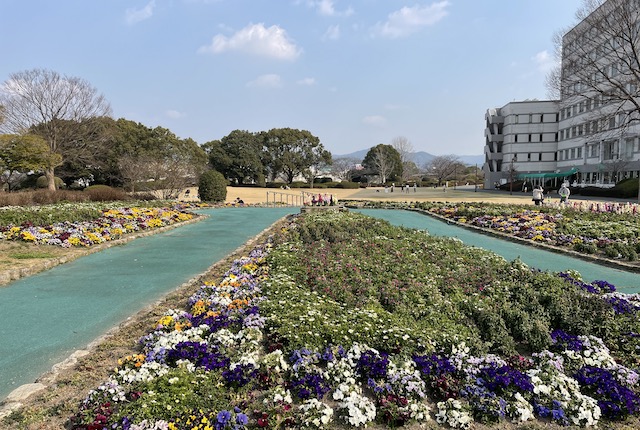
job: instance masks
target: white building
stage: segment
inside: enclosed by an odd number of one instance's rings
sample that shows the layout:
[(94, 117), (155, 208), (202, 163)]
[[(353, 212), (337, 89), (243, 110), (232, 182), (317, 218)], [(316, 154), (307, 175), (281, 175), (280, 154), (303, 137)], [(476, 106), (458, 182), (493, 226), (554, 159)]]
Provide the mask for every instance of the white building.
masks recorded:
[(486, 113), (485, 148), (485, 187), (490, 188), (496, 183), (508, 182), (514, 175), (520, 179), (556, 182), (569, 179), (574, 185), (613, 186), (616, 182), (629, 177), (638, 177), (640, 173), (640, 122), (635, 121), (640, 110), (640, 58), (637, 52), (640, 47), (640, 0), (608, 0), (563, 36), (560, 101), (526, 101), (509, 103), (502, 108), (488, 109)]
[(558, 133), (559, 113), (557, 101), (525, 101), (509, 103), (501, 108), (488, 109), (485, 115), (486, 124), (485, 135), (485, 163), (483, 167), (485, 178), (485, 188), (492, 188), (495, 184), (509, 182), (513, 175), (528, 173), (536, 173), (555, 172), (557, 168)]

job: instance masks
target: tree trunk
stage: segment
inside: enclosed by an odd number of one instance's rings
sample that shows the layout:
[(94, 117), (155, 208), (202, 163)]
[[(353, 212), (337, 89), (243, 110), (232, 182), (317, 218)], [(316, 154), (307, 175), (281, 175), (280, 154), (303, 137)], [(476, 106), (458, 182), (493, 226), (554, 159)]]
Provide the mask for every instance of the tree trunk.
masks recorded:
[(54, 169), (55, 168), (51, 167), (50, 168), (46, 168), (45, 173), (45, 175), (47, 179), (48, 186), (48, 190), (52, 191), (56, 191), (55, 176)]

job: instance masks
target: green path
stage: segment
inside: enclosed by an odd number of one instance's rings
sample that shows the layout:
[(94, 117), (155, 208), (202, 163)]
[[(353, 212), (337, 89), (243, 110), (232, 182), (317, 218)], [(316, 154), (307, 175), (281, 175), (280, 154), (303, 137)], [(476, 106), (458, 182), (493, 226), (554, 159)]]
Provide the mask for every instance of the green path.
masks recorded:
[(375, 209), (365, 209), (357, 211), (367, 215), (384, 219), (395, 225), (424, 230), (435, 236), (442, 236), (457, 237), (468, 245), (479, 247), (495, 252), (508, 260), (512, 260), (518, 257), (529, 266), (540, 270), (557, 271), (564, 271), (572, 268), (582, 274), (584, 281), (605, 280), (615, 285), (619, 291), (626, 293), (635, 293), (640, 292), (640, 274), (628, 272), (592, 263), (587, 261), (529, 246), (497, 238), (476, 232), (441, 221), (435, 218), (411, 211)]
[(31, 277), (20, 280), (0, 289), (0, 400), (22, 384), (34, 382), (37, 377), (78, 349), (84, 348), (92, 341), (130, 316), (190, 279), (204, 272), (214, 263), (220, 260), (285, 215), (300, 211), (297, 208), (223, 208), (199, 211), (209, 215), (208, 219), (143, 238), (90, 255)]

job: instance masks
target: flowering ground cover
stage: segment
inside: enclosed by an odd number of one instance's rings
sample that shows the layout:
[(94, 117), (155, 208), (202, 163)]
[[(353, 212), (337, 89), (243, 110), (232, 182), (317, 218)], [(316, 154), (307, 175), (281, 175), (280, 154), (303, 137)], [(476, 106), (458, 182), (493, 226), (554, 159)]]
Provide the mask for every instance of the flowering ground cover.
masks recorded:
[[(18, 241), (43, 245), (52, 245), (64, 247), (80, 246), (85, 247), (117, 239), (128, 233), (162, 227), (191, 219), (195, 216), (183, 206), (177, 205), (173, 207), (124, 207), (112, 205), (99, 205), (95, 204), (63, 204), (24, 208), (1, 208), (0, 219), (4, 222), (0, 226), (0, 239)], [(64, 217), (64, 221), (57, 220), (61, 213)]]
[(476, 248), (465, 247), (454, 239), (436, 238), (358, 214), (335, 212), (299, 215), (248, 256), (237, 260), (217, 283), (205, 283), (189, 300), (187, 309), (170, 309), (139, 343), (139, 353), (124, 357), (110, 379), (90, 392), (69, 425), (75, 429), (194, 429), (386, 427), (411, 426), (468, 428), (475, 423), (502, 425), (527, 423), (529, 427), (614, 425), (621, 422), (636, 423), (640, 407), (638, 366), (640, 358), (639, 296), (617, 294), (614, 286), (603, 281), (587, 284), (575, 273), (543, 273)]
[(615, 260), (638, 261), (640, 253), (640, 213), (637, 209), (637, 205), (575, 202), (571, 205), (550, 204), (532, 209), (531, 206), (469, 203), (449, 203), (427, 202), (403, 203), (384, 203), (368, 202), (366, 206), (420, 209), (462, 223), (495, 231), (535, 242), (558, 246), (591, 255), (597, 255)]

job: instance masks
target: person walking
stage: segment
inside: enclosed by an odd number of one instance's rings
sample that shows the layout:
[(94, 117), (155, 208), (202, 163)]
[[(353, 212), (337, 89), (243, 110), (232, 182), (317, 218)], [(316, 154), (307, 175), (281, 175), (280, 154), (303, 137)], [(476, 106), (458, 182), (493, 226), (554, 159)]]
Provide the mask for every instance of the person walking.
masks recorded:
[(564, 182), (558, 191), (558, 193), (560, 197), (560, 203), (563, 204), (568, 202), (569, 194), (570, 196), (570, 191), (568, 187), (567, 187), (565, 183)]

